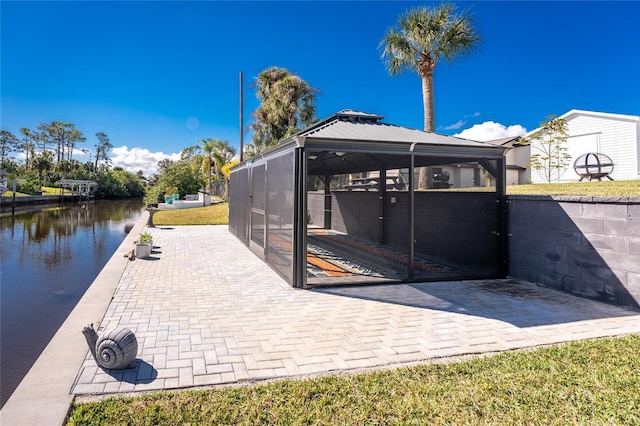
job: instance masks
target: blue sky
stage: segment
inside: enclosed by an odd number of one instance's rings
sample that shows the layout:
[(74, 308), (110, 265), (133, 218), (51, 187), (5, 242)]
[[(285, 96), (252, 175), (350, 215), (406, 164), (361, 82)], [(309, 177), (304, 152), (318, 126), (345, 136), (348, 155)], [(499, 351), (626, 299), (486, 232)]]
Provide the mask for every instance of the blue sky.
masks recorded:
[[(88, 138), (84, 148), (94, 149), (96, 132), (106, 132), (115, 148), (111, 154), (114, 164), (132, 171), (154, 172), (157, 161), (176, 154), (206, 137), (219, 138), (239, 146), (239, 74), (243, 71), (245, 127), (251, 123), (250, 114), (258, 105), (254, 89), (248, 87), (260, 71), (272, 65), (287, 68), (321, 91), (316, 103), (319, 119), (345, 108), (384, 115), (386, 122), (421, 129), (424, 117), (419, 76), (409, 73), (393, 78), (386, 71), (377, 45), (385, 32), (408, 7), (440, 4), (435, 2), (335, 1), (300, 1), (92, 2), (14, 2), (1, 0), (1, 127), (18, 135), (20, 127), (36, 128), (40, 122), (71, 121)], [(560, 115), (572, 109), (640, 115), (640, 2), (576, 1), (478, 1), (457, 3), (460, 9), (469, 8), (483, 41), (476, 52), (451, 64), (438, 64), (434, 76), (436, 132), (484, 140), (532, 131), (549, 114)], [(252, 136), (245, 133), (245, 144)]]

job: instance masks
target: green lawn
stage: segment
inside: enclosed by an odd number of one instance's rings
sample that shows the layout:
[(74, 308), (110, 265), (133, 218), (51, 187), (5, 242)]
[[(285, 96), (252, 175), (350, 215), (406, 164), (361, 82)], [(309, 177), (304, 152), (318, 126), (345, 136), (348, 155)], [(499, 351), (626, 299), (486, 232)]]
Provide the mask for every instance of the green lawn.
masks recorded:
[[(59, 196), (60, 194), (61, 188), (49, 187), (45, 187), (41, 187), (42, 191), (42, 195), (47, 196)], [(13, 197), (13, 190), (9, 190), (4, 193), (0, 195), (7, 197)], [(19, 192), (15, 192), (16, 197), (29, 196), (30, 194), (23, 193)], [(71, 191), (68, 189), (63, 189), (63, 195), (71, 195)]]
[(424, 365), (365, 373), (298, 380), (286, 380), (262, 384), (194, 391), (163, 392), (136, 397), (113, 397), (97, 402), (72, 404), (68, 425), (244, 425), (267, 424), (290, 425), (353, 425), (412, 424), (445, 425), (456, 424), (479, 425), (587, 425), (640, 424), (640, 335), (632, 335), (620, 338), (585, 341), (477, 358), (465, 361)]
[(608, 196), (617, 197), (640, 197), (640, 180), (631, 180), (627, 181), (601, 181), (586, 182), (588, 181), (569, 183), (547, 184), (513, 185), (507, 187), (507, 194), (512, 195), (562, 195), (593, 196), (604, 197)]
[(228, 203), (219, 203), (204, 207), (198, 207), (185, 209), (171, 210), (164, 210), (156, 212), (153, 217), (153, 221), (155, 226), (180, 225), (213, 225), (228, 224)]

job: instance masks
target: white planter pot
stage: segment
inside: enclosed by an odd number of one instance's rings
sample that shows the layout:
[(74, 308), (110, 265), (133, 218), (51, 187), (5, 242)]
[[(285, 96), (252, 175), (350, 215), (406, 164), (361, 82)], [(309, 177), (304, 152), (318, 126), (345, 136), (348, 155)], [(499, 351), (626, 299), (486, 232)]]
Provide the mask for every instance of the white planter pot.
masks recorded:
[(145, 258), (150, 256), (151, 255), (152, 245), (151, 243), (137, 243), (134, 250), (134, 253), (137, 258)]

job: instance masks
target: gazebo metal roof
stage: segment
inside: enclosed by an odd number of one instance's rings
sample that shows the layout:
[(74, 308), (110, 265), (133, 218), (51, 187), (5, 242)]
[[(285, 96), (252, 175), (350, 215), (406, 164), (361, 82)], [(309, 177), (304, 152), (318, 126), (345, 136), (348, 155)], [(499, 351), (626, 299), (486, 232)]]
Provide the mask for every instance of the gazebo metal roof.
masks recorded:
[(420, 144), (456, 146), (463, 147), (487, 147), (486, 143), (428, 132), (401, 126), (389, 124), (382, 122), (383, 116), (371, 114), (350, 110), (343, 110), (324, 120), (300, 132), (297, 136), (304, 136), (308, 138), (349, 140), (358, 141), (385, 142), (410, 144), (415, 143)]
[(402, 167), (406, 160), (392, 155), (417, 154), (415, 167), (430, 166), (452, 162), (475, 161), (500, 157), (504, 155), (505, 148), (487, 143), (433, 133), (382, 122), (383, 116), (351, 110), (343, 110), (307, 128), (284, 140), (277, 146), (265, 152), (264, 155), (288, 147), (293, 144), (299, 147), (305, 147), (309, 152), (316, 151), (326, 153), (314, 156), (310, 153), (308, 171), (309, 175), (329, 173), (335, 174), (351, 173), (374, 170), (383, 162), (389, 168)]
[[(288, 148), (292, 145), (320, 151), (337, 151), (341, 153), (349, 154), (349, 162), (340, 161), (340, 167), (335, 166), (331, 167), (331, 159), (321, 157), (322, 165), (337, 173), (350, 173), (367, 170), (371, 170), (372, 165), (379, 162), (378, 154), (417, 154), (423, 156), (417, 159), (416, 167), (438, 164), (444, 161), (474, 161), (484, 159), (503, 157), (506, 148), (488, 143), (439, 134), (381, 122), (384, 116), (352, 110), (342, 110), (283, 140), (277, 145), (263, 152), (260, 156), (265, 157), (275, 152)], [(314, 167), (310, 165), (309, 174), (314, 174)], [(359, 159), (350, 152), (360, 152)], [(251, 161), (255, 158), (246, 160)]]

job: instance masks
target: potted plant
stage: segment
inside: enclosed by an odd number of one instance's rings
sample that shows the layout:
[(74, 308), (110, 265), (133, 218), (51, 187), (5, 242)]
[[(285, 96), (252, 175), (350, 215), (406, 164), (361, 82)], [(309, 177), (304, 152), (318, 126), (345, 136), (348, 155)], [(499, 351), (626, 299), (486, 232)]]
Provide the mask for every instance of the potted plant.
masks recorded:
[(138, 240), (135, 245), (134, 253), (137, 258), (145, 258), (150, 256), (152, 251), (153, 245), (152, 235), (148, 232), (142, 232)]
[(135, 257), (140, 258), (145, 258), (150, 256), (152, 247), (151, 243), (137, 241), (135, 245), (134, 251)]
[(165, 194), (164, 192), (165, 202), (171, 205), (173, 201), (174, 201), (179, 199), (179, 195), (178, 188), (175, 186), (170, 186), (165, 188)]

